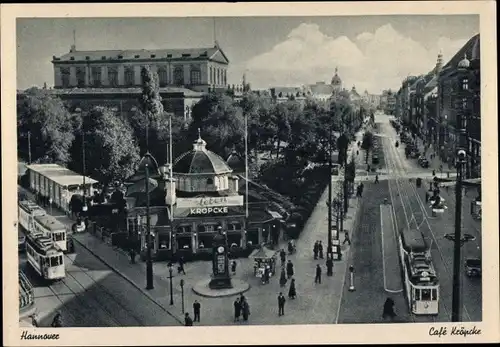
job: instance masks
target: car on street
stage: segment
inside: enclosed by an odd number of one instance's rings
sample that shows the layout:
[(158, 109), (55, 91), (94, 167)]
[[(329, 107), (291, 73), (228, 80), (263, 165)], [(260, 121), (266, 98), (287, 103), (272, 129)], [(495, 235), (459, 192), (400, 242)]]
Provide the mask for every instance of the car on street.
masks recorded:
[(467, 258), (465, 262), (465, 268), (467, 276), (472, 277), (480, 277), (482, 272), (481, 259), (477, 258)]

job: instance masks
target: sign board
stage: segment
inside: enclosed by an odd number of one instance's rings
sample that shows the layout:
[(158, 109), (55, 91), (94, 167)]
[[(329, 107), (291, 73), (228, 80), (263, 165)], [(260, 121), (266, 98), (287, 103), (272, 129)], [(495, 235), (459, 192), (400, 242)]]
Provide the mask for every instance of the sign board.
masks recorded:
[(177, 198), (176, 201), (177, 208), (207, 208), (235, 206), (243, 206), (244, 202), (244, 197), (241, 195), (237, 195), (235, 196), (213, 197), (206, 197), (184, 198)]
[(175, 207), (174, 212), (174, 218), (197, 217), (224, 216), (241, 216), (245, 215), (245, 212), (243, 206), (217, 206), (213, 207), (184, 207), (183, 208)]
[(217, 258), (217, 269), (218, 273), (224, 273), (225, 271), (225, 255), (218, 255)]

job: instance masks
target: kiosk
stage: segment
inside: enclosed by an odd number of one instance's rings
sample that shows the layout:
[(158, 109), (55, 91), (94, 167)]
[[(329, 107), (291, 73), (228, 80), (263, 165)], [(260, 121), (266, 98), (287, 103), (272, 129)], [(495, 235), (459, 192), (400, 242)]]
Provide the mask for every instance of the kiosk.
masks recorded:
[(261, 278), (265, 271), (266, 267), (268, 268), (270, 277), (274, 275), (276, 271), (276, 266), (278, 255), (278, 251), (269, 249), (263, 245), (258, 249), (254, 250), (249, 256), (254, 260), (254, 276)]

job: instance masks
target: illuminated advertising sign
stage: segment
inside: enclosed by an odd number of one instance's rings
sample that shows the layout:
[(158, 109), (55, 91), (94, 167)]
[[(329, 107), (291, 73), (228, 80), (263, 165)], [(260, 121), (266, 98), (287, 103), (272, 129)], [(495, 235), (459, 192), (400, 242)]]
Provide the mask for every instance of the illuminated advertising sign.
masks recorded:
[(174, 218), (190, 217), (205, 216), (240, 215), (244, 214), (243, 208), (243, 196), (229, 196), (225, 197), (207, 197), (185, 198), (177, 198), (174, 213)]

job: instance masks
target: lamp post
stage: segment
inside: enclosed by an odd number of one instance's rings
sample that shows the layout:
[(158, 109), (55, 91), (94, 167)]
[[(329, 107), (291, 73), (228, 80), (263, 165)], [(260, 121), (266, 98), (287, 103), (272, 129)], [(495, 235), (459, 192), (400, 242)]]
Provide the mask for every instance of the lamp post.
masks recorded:
[(31, 165), (31, 159), (32, 161), (31, 152), (31, 133), (29, 130), (27, 134), (28, 138), (28, 164)]
[(174, 304), (173, 299), (173, 285), (172, 287), (173, 269), (172, 264), (173, 263), (169, 262), (168, 267), (169, 272), (170, 288), (170, 305), (172, 305)]
[(329, 139), (329, 173), (328, 196), (328, 240), (327, 253), (330, 259), (333, 259), (332, 250), (332, 172), (333, 168), (332, 157), (332, 129), (330, 126)]
[(147, 250), (146, 273), (146, 290), (150, 290), (154, 288), (153, 281), (153, 268), (151, 256), (151, 241), (150, 218), (150, 214), (149, 207), (150, 203), (149, 190), (149, 171), (148, 164), (145, 164), (146, 182), (146, 234)]
[(182, 311), (183, 315), (185, 313), (184, 296), (184, 279), (181, 279), (180, 281), (181, 293), (182, 307)]

